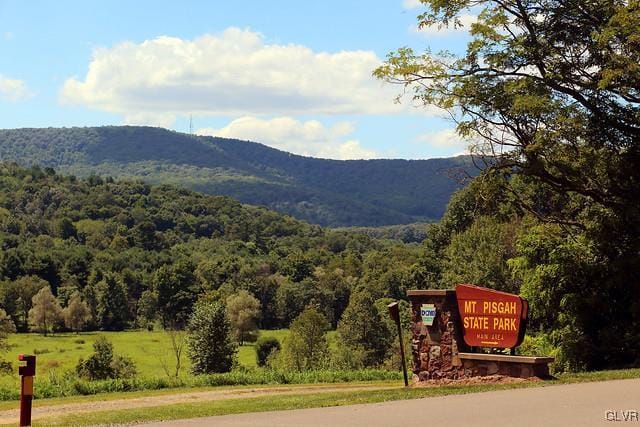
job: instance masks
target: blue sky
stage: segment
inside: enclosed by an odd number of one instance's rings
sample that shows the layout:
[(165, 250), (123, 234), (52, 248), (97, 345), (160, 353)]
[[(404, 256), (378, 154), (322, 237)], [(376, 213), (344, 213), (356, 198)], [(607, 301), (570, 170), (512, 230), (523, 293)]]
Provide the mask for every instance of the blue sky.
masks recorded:
[(465, 151), (465, 144), (456, 138), (451, 125), (437, 110), (413, 107), (408, 99), (398, 106), (392, 102), (399, 89), (372, 79), (371, 72), (390, 51), (402, 46), (462, 51), (468, 38), (465, 30), (437, 29), (415, 30), (416, 17), (422, 9), (417, 0), (300, 2), (296, 1), (118, 1), (28, 1), (0, 0), (0, 128), (116, 125), (121, 124), (147, 124), (188, 132), (190, 115), (197, 133), (253, 140), (298, 154), (334, 158), (427, 158), (453, 155)]

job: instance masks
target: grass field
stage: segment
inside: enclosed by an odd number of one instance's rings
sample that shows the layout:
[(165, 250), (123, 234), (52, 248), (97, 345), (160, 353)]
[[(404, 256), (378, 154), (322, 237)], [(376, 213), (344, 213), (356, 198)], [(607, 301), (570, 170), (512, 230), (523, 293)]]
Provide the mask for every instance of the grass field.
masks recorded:
[[(37, 366), (39, 375), (47, 375), (49, 371), (74, 369), (79, 359), (88, 357), (93, 351), (93, 342), (100, 336), (106, 336), (113, 344), (115, 353), (125, 355), (135, 360), (139, 376), (155, 376), (164, 374), (163, 363), (173, 369), (175, 365), (175, 360), (171, 346), (169, 335), (163, 331), (126, 331), (122, 332), (96, 332), (75, 334), (68, 333), (45, 336), (37, 334), (13, 334), (9, 336), (10, 351), (5, 355), (6, 359), (17, 365), (17, 358), (19, 354), (37, 354)], [(248, 367), (256, 366), (255, 352), (253, 343), (247, 343), (239, 348), (238, 357), (239, 364)], [(273, 336), (282, 342), (289, 330), (270, 330), (261, 332), (261, 336)], [(185, 350), (183, 354), (180, 375), (188, 375), (189, 361)]]
[[(105, 336), (113, 343), (114, 353), (125, 355), (134, 360), (140, 378), (167, 377), (164, 365), (173, 373), (175, 369), (175, 360), (169, 335), (163, 331), (146, 331), (139, 331), (68, 333), (63, 333), (45, 336), (38, 334), (13, 334), (9, 336), (10, 350), (2, 356), (9, 361), (14, 365), (14, 373), (0, 376), (0, 387), (17, 387), (19, 380), (17, 374), (18, 354), (35, 354), (37, 358), (37, 378), (46, 378), (52, 375), (60, 375), (67, 371), (74, 370), (80, 358), (87, 358), (93, 351), (93, 343), (100, 336)], [(256, 366), (254, 343), (247, 343), (238, 350), (238, 364), (250, 368)], [(188, 378), (190, 364), (185, 348), (181, 359), (180, 378)], [(272, 336), (282, 342), (289, 330), (261, 330), (261, 336)]]
[[(247, 343), (238, 349), (238, 368), (228, 373), (194, 376), (189, 373), (190, 364), (185, 348), (181, 361), (181, 366), (177, 379), (175, 376), (175, 358), (172, 348), (170, 335), (163, 331), (126, 331), (122, 332), (102, 332), (75, 334), (58, 334), (47, 336), (32, 334), (14, 334), (9, 337), (10, 352), (3, 356), (13, 364), (12, 372), (0, 375), (0, 400), (16, 400), (19, 389), (19, 378), (17, 374), (18, 354), (37, 354), (36, 392), (37, 399), (46, 398), (111, 393), (186, 387), (212, 387), (236, 385), (328, 383), (382, 380), (398, 379), (401, 373), (382, 370), (366, 370), (350, 371), (326, 369), (314, 371), (294, 372), (257, 368), (254, 343)], [(136, 363), (137, 373), (134, 378), (91, 381), (76, 377), (75, 368), (80, 358), (87, 358), (93, 351), (93, 344), (99, 336), (105, 336), (113, 343), (114, 353), (128, 356)], [(261, 336), (271, 336), (283, 342), (289, 330), (262, 330)], [(330, 342), (335, 342), (335, 332), (330, 332)]]

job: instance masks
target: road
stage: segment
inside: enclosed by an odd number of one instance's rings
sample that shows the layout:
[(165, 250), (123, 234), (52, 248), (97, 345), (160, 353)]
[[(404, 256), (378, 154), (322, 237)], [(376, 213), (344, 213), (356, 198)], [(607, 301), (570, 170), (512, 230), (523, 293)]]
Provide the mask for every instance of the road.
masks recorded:
[(243, 414), (167, 422), (142, 424), (147, 427), (208, 426), (225, 427), (273, 426), (284, 427), (329, 426), (333, 427), (412, 426), (545, 426), (640, 425), (640, 379), (573, 384), (498, 391), (371, 404), (324, 408)]

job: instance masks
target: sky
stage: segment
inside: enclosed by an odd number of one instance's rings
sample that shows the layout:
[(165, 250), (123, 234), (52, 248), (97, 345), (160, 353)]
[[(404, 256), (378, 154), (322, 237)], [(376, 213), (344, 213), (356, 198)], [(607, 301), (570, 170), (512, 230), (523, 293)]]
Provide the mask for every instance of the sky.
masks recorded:
[(0, 0), (0, 128), (97, 126), (125, 124), (159, 126), (187, 133), (192, 125), (194, 133), (250, 140), (301, 155), (336, 159), (389, 158), (422, 159), (462, 154), (466, 149), (443, 112), (413, 103), (408, 97), (395, 104), (394, 99), (402, 88), (373, 79), (372, 72), (393, 50), (407, 45), (421, 52), (428, 48), (462, 53), (469, 38), (467, 30), (473, 16), (463, 17), (463, 28), (430, 28), (417, 30), (415, 17), (425, 9), (417, 0), (339, 1), (246, 0), (242, 1), (84, 0), (29, 1)]

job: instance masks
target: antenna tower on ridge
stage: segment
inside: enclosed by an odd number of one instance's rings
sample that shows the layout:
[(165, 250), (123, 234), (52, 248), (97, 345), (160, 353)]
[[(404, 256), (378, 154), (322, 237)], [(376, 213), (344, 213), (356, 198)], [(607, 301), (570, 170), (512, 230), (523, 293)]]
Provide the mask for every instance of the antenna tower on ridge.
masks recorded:
[(193, 135), (193, 125), (192, 114), (190, 114), (189, 130), (189, 134), (192, 135)]

